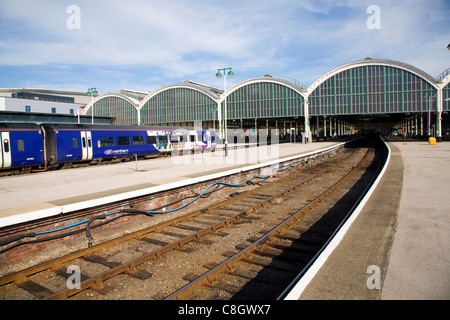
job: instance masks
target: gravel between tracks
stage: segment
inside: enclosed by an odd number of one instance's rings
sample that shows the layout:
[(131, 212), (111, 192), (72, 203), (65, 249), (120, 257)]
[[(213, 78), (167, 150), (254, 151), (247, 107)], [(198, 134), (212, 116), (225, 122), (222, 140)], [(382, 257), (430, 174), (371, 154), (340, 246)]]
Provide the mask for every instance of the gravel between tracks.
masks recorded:
[[(103, 295), (91, 290), (84, 291), (74, 297), (76, 299), (158, 299), (163, 298), (188, 281), (180, 279), (174, 282), (175, 274), (181, 274), (179, 272), (200, 274), (208, 270), (204, 266), (206, 257), (212, 257), (221, 255), (228, 250), (235, 250), (234, 245), (246, 242), (248, 238), (258, 233), (265, 225), (259, 221), (258, 223), (244, 223), (235, 228), (229, 230), (221, 229), (225, 232), (231, 232), (226, 237), (227, 241), (214, 241), (217, 235), (208, 235), (205, 239), (213, 241), (200, 245), (201, 249), (189, 253), (189, 259), (186, 252), (176, 250), (164, 256), (164, 261), (153, 260), (143, 264), (138, 268), (149, 270), (159, 270), (164, 266), (164, 272), (156, 272), (152, 278), (140, 282), (140, 285), (136, 286), (136, 280), (126, 275), (119, 275), (105, 282), (106, 285), (112, 288), (108, 294)], [(96, 244), (129, 233), (142, 229), (208, 206), (228, 198), (231, 193), (249, 191), (257, 186), (246, 186), (237, 188), (226, 188), (184, 209), (169, 214), (157, 215), (152, 217), (138, 216), (127, 222), (104, 230), (93, 230), (93, 236)], [(35, 265), (41, 262), (79, 250), (87, 246), (87, 239), (84, 235), (73, 239), (69, 240), (60, 245), (51, 247), (8, 264), (0, 265), (0, 276)], [(114, 252), (106, 252), (106, 256), (113, 261), (123, 261), (131, 256), (138, 257), (152, 249), (151, 244), (141, 244), (137, 247), (126, 243), (122, 249), (114, 249)], [(287, 197), (276, 209), (281, 212), (290, 211), (303, 205), (305, 201)], [(273, 221), (280, 220), (278, 213), (270, 210), (263, 210), (264, 222), (267, 218), (267, 226), (271, 226)], [(28, 294), (21, 297), (14, 297), (14, 299), (34, 299)], [(7, 292), (0, 293), (0, 299), (4, 299)], [(38, 277), (46, 277), (45, 273)], [(185, 247), (189, 248), (189, 244)]]

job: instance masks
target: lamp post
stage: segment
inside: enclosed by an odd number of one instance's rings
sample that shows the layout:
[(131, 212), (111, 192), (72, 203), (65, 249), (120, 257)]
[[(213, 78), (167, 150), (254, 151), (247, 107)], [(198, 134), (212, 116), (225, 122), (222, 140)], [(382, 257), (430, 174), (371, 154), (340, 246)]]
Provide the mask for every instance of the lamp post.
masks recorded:
[(92, 118), (92, 124), (94, 124), (94, 111), (93, 96), (94, 94), (98, 94), (97, 90), (95, 89), (97, 88), (89, 88), (87, 92), (87, 94), (90, 94), (91, 96), (91, 102)]
[[(225, 157), (229, 156), (228, 155), (228, 146), (227, 125), (227, 105), (226, 98), (227, 100), (226, 89), (226, 80), (227, 76), (229, 77), (233, 77), (234, 75), (232, 68), (221, 68), (223, 69), (218, 69), (218, 71), (215, 78), (219, 79), (223, 76), (222, 75), (220, 71), (223, 71), (224, 75), (224, 125), (225, 145)], [(221, 115), (220, 111), (221, 107), (219, 105), (219, 125), (221, 120), (220, 114)]]

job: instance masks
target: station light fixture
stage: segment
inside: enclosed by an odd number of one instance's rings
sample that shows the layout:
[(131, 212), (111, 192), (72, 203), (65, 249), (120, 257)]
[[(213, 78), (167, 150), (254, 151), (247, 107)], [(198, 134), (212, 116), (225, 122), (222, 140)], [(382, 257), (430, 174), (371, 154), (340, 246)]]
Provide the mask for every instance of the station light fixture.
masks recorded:
[[(218, 73), (217, 71), (216, 76), (217, 79), (221, 79), (222, 75), (221, 71), (223, 71), (224, 77), (224, 126), (225, 146), (225, 157), (229, 156), (228, 155), (228, 147), (227, 126), (227, 113), (226, 88), (226, 80), (227, 76), (231, 78), (231, 77), (235, 76), (232, 70), (232, 68), (221, 68), (223, 69), (218, 69)], [(219, 107), (218, 110), (218, 117), (220, 129), (219, 128), (220, 133), (222, 132), (221, 125), (222, 120), (221, 111), (221, 107)]]
[(89, 88), (87, 92), (86, 93), (91, 95), (91, 102), (92, 118), (92, 124), (94, 124), (94, 113), (93, 96), (94, 94), (98, 94), (97, 90), (95, 89), (97, 88)]
[(93, 95), (94, 94), (98, 94), (97, 90), (95, 89), (97, 88), (89, 88), (87, 92), (85, 93)]
[(225, 75), (226, 70), (230, 70), (229, 71), (227, 74), (227, 76), (231, 78), (232, 77), (234, 76), (234, 72), (230, 69), (232, 68), (226, 68), (222, 69), (218, 69), (218, 71), (216, 75), (216, 78), (219, 79), (222, 77), (222, 73), (219, 71), (223, 70)]

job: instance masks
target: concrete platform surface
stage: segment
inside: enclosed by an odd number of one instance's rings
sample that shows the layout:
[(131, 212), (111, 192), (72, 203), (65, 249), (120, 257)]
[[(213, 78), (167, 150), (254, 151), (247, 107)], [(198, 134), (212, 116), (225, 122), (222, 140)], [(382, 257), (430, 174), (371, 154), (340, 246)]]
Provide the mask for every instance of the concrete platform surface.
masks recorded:
[(377, 188), (338, 246), (302, 293), (299, 299), (406, 299), (438, 299), (447, 300), (450, 296), (450, 142), (444, 142), (431, 146), (426, 142), (403, 141), (389, 143), (391, 150), (391, 160), (386, 172)]
[(397, 228), (393, 244), (386, 276), (382, 290), (381, 299), (450, 299), (450, 142), (444, 142), (431, 146), (424, 142), (398, 142), (394, 144), (400, 149), (405, 168), (404, 173), (402, 196), (400, 203)]

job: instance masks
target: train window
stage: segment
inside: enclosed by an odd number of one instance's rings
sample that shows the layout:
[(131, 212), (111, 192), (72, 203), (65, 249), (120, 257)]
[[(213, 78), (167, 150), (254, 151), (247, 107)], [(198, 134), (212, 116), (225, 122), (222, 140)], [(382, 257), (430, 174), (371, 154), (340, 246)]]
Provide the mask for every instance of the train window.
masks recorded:
[(79, 148), (78, 147), (77, 138), (73, 137), (72, 140), (72, 147), (75, 149)]
[(215, 136), (211, 136), (211, 143), (214, 143), (216, 138)]
[(3, 150), (6, 154), (7, 153), (10, 151), (9, 148), (9, 141), (8, 139), (4, 139), (3, 144)]
[(130, 137), (128, 136), (124, 136), (120, 137), (119, 135), (118, 140), (118, 145), (130, 145)]
[(170, 141), (173, 143), (178, 143), (179, 142), (178, 137), (179, 136), (170, 136)]
[(190, 142), (195, 142), (196, 140), (195, 139), (195, 135), (191, 135), (190, 138)]
[(160, 144), (167, 144), (168, 142), (168, 137), (166, 136), (158, 136), (157, 139)]
[(142, 145), (146, 144), (144, 142), (144, 137), (142, 136), (133, 136), (133, 145)]
[(24, 141), (23, 139), (19, 139), (17, 140), (18, 150), (19, 152), (23, 152), (24, 150)]
[(83, 149), (86, 148), (86, 138), (84, 137), (82, 137), (82, 147)]
[(101, 137), (100, 140), (100, 147), (110, 147), (115, 146), (115, 142), (113, 137)]
[(147, 144), (157, 144), (156, 136), (147, 136)]
[(92, 146), (92, 142), (90, 136), (88, 139), (88, 147), (91, 148)]

